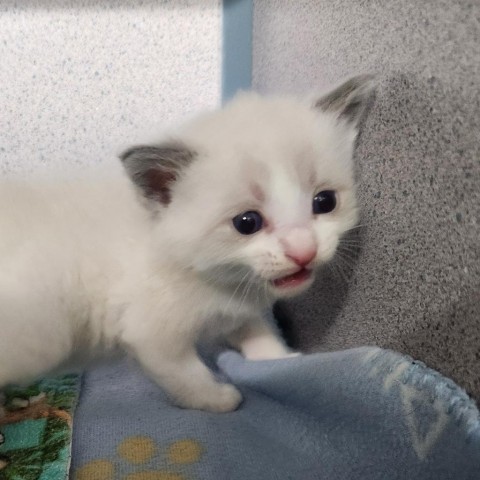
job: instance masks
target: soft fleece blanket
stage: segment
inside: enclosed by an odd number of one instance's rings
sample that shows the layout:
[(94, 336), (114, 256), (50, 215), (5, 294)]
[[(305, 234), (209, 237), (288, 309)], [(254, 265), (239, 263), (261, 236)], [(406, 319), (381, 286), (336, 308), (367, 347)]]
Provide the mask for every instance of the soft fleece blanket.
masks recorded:
[(218, 360), (219, 372), (239, 387), (244, 395), (244, 403), (234, 413), (214, 414), (176, 408), (169, 403), (160, 389), (142, 375), (139, 369), (126, 360), (94, 370), (86, 375), (74, 426), (72, 473), (77, 480), (106, 480), (115, 479), (138, 480), (288, 480), (402, 479), (441, 480), (480, 480), (480, 422), (477, 407), (457, 385), (418, 362), (390, 351), (366, 347), (344, 351), (314, 354), (274, 361), (251, 362), (232, 352), (223, 353)]

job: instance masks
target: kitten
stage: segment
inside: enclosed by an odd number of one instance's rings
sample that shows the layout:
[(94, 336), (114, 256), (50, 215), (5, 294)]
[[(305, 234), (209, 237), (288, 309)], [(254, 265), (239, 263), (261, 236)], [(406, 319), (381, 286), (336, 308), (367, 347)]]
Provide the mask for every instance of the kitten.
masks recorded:
[(264, 98), (252, 93), (241, 94), (222, 110), (198, 117), (173, 136), (157, 144), (132, 147), (120, 156), (124, 167), (109, 166), (109, 173), (72, 180), (23, 182), (3, 180), (0, 187), (0, 387), (12, 382), (28, 381), (53, 369), (75, 353), (114, 349), (117, 344), (133, 353), (151, 377), (162, 386), (179, 406), (218, 412), (233, 411), (242, 400), (235, 386), (219, 383), (197, 355), (196, 346), (201, 339), (222, 338), (250, 359), (271, 359), (291, 354), (261, 314), (276, 299), (299, 294), (312, 284), (316, 267), (333, 258), (340, 236), (355, 225), (357, 218), (352, 158), (359, 120), (373, 87), (371, 76), (355, 77), (311, 105), (288, 98)]

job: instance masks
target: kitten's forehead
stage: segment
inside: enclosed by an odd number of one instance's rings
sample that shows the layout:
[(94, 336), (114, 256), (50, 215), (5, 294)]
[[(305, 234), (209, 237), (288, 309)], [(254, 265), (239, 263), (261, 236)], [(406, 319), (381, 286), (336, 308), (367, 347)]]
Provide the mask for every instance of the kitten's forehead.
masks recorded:
[[(308, 216), (308, 206), (313, 188), (311, 180), (311, 169), (304, 167), (310, 163), (304, 162), (279, 162), (274, 163), (251, 159), (244, 163), (246, 184), (248, 188), (248, 193), (261, 210), (266, 213), (272, 223), (276, 225), (296, 224), (304, 222)], [(307, 211), (307, 215), (302, 214)]]
[(300, 104), (281, 100), (261, 100), (254, 97), (249, 97), (224, 110), (205, 117), (188, 129), (185, 143), (193, 145), (195, 151), (200, 152), (199, 161), (193, 165), (191, 183), (200, 195), (205, 196), (204, 185), (208, 185), (217, 193), (212, 193), (222, 205), (243, 208), (247, 208), (269, 204), (276, 213), (281, 212), (285, 219), (300, 208), (305, 209), (306, 197), (310, 203), (316, 187), (335, 187), (351, 176), (350, 152), (342, 132), (328, 115), (324, 116)]
[(294, 195), (293, 190), (301, 190), (310, 188), (314, 181), (315, 175), (314, 161), (311, 159), (301, 158), (296, 155), (289, 155), (282, 160), (282, 155), (273, 152), (266, 158), (250, 158), (242, 163), (244, 179), (248, 182), (250, 190), (255, 197), (264, 200), (270, 197), (279, 195), (287, 197)]
[[(310, 201), (312, 186), (302, 180), (302, 176), (298, 172), (292, 172), (285, 169), (276, 169), (272, 174), (268, 183), (268, 193), (265, 207), (274, 222), (278, 226), (293, 224), (300, 224), (308, 220), (309, 214), (309, 210), (308, 206)], [(291, 173), (298, 173), (296, 175)]]

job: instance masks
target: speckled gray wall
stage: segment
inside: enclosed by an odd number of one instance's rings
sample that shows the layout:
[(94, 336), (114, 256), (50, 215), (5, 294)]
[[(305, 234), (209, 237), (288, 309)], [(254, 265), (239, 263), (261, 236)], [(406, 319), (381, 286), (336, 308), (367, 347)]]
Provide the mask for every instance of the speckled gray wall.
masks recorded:
[(44, 166), (71, 165), (94, 163), (118, 151), (119, 147), (142, 136), (145, 131), (177, 120), (192, 111), (217, 106), (220, 101), (221, 0), (142, 0), (3, 0), (0, 4), (0, 172), (28, 172)]
[(362, 344), (376, 344), (409, 353), (450, 376), (480, 399), (480, 64), (480, 3), (476, 0), (402, 0), (372, 1), (348, 0), (318, 1), (257, 0), (254, 12), (254, 87), (261, 91), (302, 91), (331, 84), (351, 74), (376, 71), (379, 82), (377, 97), (359, 140), (357, 159), (364, 227), (347, 240), (350, 244), (332, 269), (343, 268), (345, 279), (326, 270), (305, 298), (281, 304), (279, 311), (295, 344), (307, 350), (344, 348)]

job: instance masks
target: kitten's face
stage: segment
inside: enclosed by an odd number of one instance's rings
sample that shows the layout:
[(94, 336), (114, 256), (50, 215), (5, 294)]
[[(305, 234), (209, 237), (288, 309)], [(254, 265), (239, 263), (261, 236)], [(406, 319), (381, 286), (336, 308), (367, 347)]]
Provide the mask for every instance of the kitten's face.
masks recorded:
[(179, 174), (169, 190), (169, 197), (157, 228), (158, 241), (176, 263), (197, 272), (213, 281), (238, 286), (239, 295), (248, 286), (277, 298), (295, 295), (309, 287), (313, 281), (316, 268), (333, 257), (341, 236), (356, 224), (357, 216), (352, 161), (352, 155), (356, 134), (355, 125), (339, 118), (330, 112), (326, 113), (288, 99), (264, 99), (255, 95), (244, 95), (223, 110), (201, 118), (186, 128), (179, 138), (192, 153), (192, 160)]
[(277, 297), (296, 294), (308, 287), (313, 280), (315, 268), (331, 259), (335, 252), (340, 236), (355, 224), (357, 216), (351, 160), (352, 132), (306, 108), (285, 102), (271, 102), (255, 98), (243, 98), (228, 111), (208, 119), (189, 136), (188, 143), (194, 146), (199, 156), (173, 190), (173, 199), (164, 216), (163, 227), (168, 226), (168, 234), (181, 253), (179, 260), (208, 275), (234, 281), (256, 280)]

